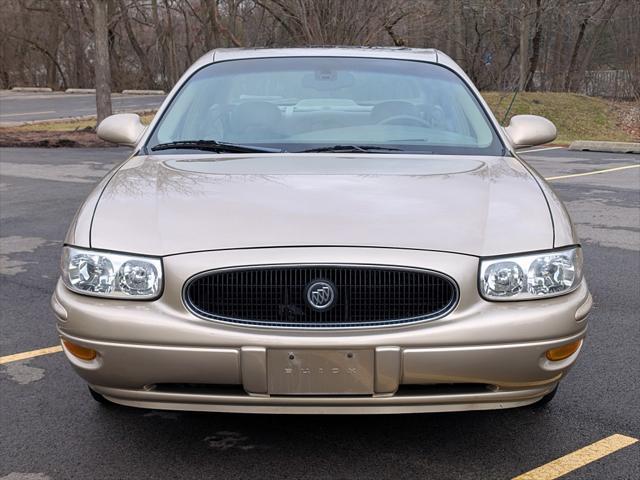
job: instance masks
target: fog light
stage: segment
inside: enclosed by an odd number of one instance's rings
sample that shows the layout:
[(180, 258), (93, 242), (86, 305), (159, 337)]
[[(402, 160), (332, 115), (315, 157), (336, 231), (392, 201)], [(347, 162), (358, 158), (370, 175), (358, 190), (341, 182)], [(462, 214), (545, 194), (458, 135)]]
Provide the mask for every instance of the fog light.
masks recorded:
[(86, 361), (90, 361), (96, 358), (97, 354), (95, 350), (83, 347), (79, 345), (73, 343), (66, 340), (62, 340), (65, 347), (71, 354), (78, 358)]
[(569, 357), (577, 351), (580, 347), (582, 343), (582, 339), (547, 351), (546, 354), (547, 359), (553, 361), (557, 361), (565, 359)]

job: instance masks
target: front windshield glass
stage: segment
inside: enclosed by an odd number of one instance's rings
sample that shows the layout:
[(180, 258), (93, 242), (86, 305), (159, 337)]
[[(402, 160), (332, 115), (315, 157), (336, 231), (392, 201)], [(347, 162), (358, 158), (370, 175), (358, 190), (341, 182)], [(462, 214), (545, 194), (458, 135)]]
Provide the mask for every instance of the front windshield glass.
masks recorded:
[(386, 59), (318, 57), (287, 57), (237, 60), (210, 64), (194, 74), (174, 98), (148, 141), (148, 148), (172, 142), (207, 140), (294, 152), (337, 146), (365, 146), (367, 151), (375, 151), (371, 147), (387, 148), (390, 154), (399, 150), (420, 153), (501, 155), (503, 147), (478, 101), (460, 78), (449, 70), (439, 65), (422, 62)]

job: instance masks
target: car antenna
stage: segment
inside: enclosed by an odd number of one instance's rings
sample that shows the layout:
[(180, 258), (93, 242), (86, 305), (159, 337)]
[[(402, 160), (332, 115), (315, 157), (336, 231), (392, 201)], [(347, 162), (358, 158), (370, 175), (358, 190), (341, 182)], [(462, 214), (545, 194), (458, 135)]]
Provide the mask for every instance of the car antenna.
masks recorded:
[[(506, 120), (509, 114), (517, 96), (520, 91), (518, 87), (517, 85), (513, 95), (510, 103), (505, 113), (501, 123), (504, 126)], [(531, 72), (530, 72), (525, 83), (525, 85), (528, 83), (531, 77)]]

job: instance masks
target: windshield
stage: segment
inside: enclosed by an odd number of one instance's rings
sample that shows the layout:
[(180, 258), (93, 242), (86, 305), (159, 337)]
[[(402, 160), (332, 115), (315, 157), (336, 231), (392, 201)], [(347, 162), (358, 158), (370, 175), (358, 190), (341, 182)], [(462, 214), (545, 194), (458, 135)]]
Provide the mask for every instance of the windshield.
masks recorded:
[(442, 66), (423, 62), (386, 59), (318, 57), (247, 59), (214, 63), (201, 69), (190, 78), (175, 97), (157, 125), (147, 144), (150, 148), (163, 144), (162, 152), (180, 148), (180, 144), (166, 145), (172, 142), (212, 141), (288, 152), (346, 150), (357, 152), (396, 153), (403, 151), (421, 153), (501, 155), (503, 148), (484, 111), (473, 94), (458, 76)]

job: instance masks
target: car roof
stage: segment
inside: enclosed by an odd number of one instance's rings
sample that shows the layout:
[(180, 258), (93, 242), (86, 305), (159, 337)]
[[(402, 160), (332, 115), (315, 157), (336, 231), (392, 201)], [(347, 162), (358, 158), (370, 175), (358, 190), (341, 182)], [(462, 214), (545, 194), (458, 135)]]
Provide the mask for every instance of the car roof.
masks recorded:
[(211, 52), (214, 62), (250, 58), (289, 57), (328, 56), (353, 57), (411, 59), (435, 62), (438, 60), (438, 51), (434, 49), (422, 49), (402, 47), (346, 47), (338, 46), (326, 47), (287, 48), (251, 48), (217, 49)]
[(320, 46), (322, 47), (270, 48), (224, 48), (212, 50), (201, 57), (189, 68), (190, 73), (206, 65), (223, 61), (256, 58), (301, 57), (351, 57), (397, 59), (429, 62), (444, 65), (462, 76), (466, 76), (461, 68), (449, 57), (441, 51), (429, 48), (390, 47)]

